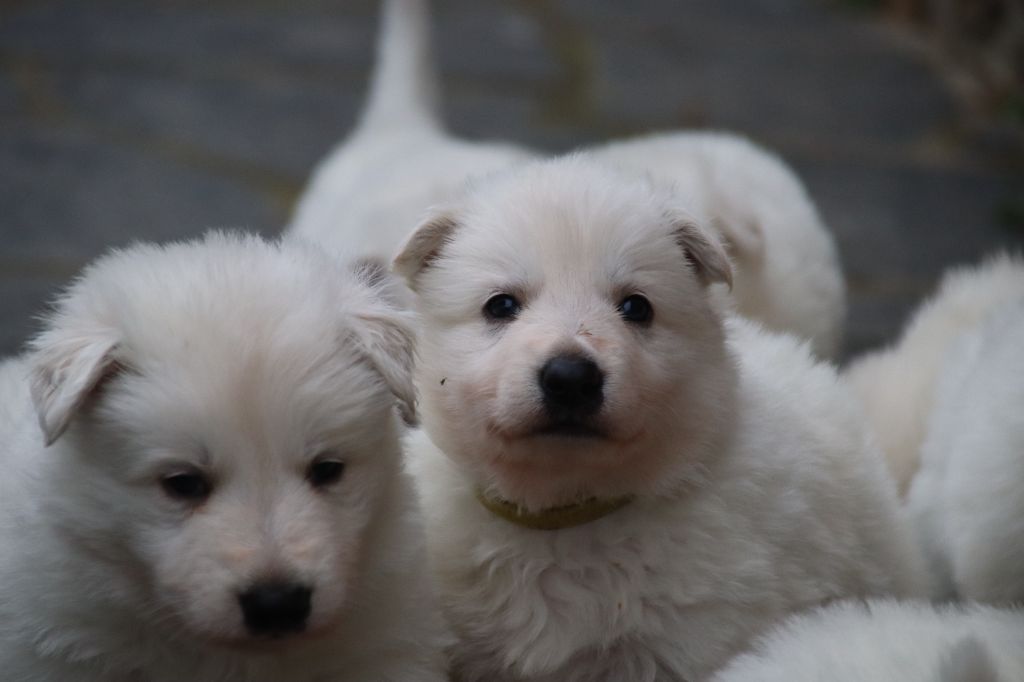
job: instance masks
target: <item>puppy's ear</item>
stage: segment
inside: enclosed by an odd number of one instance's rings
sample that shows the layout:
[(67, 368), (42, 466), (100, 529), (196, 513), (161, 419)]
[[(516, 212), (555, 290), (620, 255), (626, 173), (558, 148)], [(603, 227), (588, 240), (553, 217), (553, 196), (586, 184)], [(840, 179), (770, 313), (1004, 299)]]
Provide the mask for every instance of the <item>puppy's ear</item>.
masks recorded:
[(119, 341), (113, 331), (98, 331), (86, 333), (64, 333), (59, 329), (54, 329), (40, 336), (33, 344), (35, 351), (33, 356), (30, 383), (31, 396), (44, 437), (45, 444), (49, 446), (66, 430), (72, 418), (85, 402), (118, 368), (115, 356)]
[(716, 282), (724, 282), (731, 290), (733, 273), (731, 262), (718, 235), (701, 227), (697, 222), (686, 216), (678, 216), (674, 223), (673, 233), (676, 241), (684, 251), (687, 259), (694, 265), (701, 280), (706, 285)]
[(441, 249), (451, 238), (457, 224), (452, 211), (444, 210), (434, 212), (414, 230), (401, 247), (392, 264), (392, 269), (403, 278), (411, 289), (416, 290), (415, 281), (420, 272), (438, 257)]
[(413, 313), (402, 305), (400, 287), (396, 279), (381, 266), (360, 262), (356, 264), (356, 273), (370, 289), (375, 300), (366, 309), (355, 312), (360, 323), (357, 327), (356, 337), (363, 353), (397, 399), (401, 416), (409, 426), (417, 424), (416, 405), (416, 394), (413, 377), (415, 358), (415, 326), (412, 319)]

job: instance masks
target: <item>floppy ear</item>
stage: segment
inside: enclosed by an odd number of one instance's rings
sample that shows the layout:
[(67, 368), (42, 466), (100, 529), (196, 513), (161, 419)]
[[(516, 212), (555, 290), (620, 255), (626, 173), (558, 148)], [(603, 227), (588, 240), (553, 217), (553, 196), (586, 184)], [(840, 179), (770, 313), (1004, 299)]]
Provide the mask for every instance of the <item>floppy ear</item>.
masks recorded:
[(45, 444), (49, 446), (66, 430), (72, 418), (85, 402), (118, 367), (114, 355), (120, 340), (111, 332), (103, 331), (92, 334), (62, 334), (60, 330), (53, 330), (40, 337), (34, 344), (36, 350), (32, 362), (30, 389), (32, 399), (44, 437)]
[(411, 426), (416, 424), (416, 395), (413, 377), (416, 335), (413, 315), (408, 304), (409, 293), (385, 267), (382, 263), (374, 259), (363, 259), (353, 263), (354, 272), (367, 288), (372, 303), (354, 313), (360, 324), (355, 325), (355, 337), (363, 353), (397, 399), (400, 411), (404, 421)]
[(457, 224), (455, 219), (450, 211), (435, 211), (416, 228), (403, 244), (392, 263), (392, 269), (403, 278), (411, 289), (415, 290), (415, 280), (419, 273), (438, 257), (441, 249), (451, 238)]
[(732, 264), (718, 235), (704, 229), (689, 217), (681, 216), (674, 221), (674, 234), (676, 241), (683, 249), (688, 260), (694, 265), (701, 280), (707, 285), (716, 282), (723, 282), (732, 288)]
[(363, 352), (375, 370), (381, 375), (389, 389), (397, 399), (400, 413), (406, 424), (413, 426), (417, 424), (416, 403), (416, 393), (413, 378), (415, 355), (415, 334), (412, 326), (405, 318), (405, 314), (383, 308), (379, 310), (357, 313), (356, 317), (361, 323), (357, 338)]

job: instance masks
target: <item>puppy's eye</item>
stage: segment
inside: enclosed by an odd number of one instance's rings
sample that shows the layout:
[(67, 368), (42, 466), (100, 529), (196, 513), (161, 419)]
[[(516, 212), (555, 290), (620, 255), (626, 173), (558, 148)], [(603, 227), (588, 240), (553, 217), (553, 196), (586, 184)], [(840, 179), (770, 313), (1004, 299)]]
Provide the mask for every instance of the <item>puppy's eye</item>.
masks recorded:
[(498, 294), (493, 296), (485, 303), (483, 311), (486, 317), (493, 320), (501, 320), (514, 318), (519, 313), (521, 306), (517, 299), (511, 295), (507, 294)]
[(637, 294), (633, 294), (622, 300), (618, 307), (619, 312), (626, 321), (639, 324), (649, 323), (653, 316), (653, 309), (649, 301), (644, 296)]
[(311, 485), (315, 488), (323, 488), (332, 485), (341, 479), (344, 473), (345, 465), (342, 461), (330, 459), (317, 460), (311, 464), (307, 473), (307, 477)]
[(198, 502), (207, 498), (210, 494), (212, 487), (210, 482), (204, 475), (197, 471), (185, 471), (168, 475), (161, 479), (161, 485), (166, 494), (175, 499), (193, 502)]

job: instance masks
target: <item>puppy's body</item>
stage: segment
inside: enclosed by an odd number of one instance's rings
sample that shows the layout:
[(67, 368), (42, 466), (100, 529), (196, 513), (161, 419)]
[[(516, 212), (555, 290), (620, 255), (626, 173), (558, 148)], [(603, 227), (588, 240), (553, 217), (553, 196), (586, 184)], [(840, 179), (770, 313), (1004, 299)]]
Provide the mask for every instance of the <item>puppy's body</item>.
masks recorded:
[[(366, 110), (355, 132), (319, 165), (289, 227), (289, 232), (327, 244), (355, 245), (363, 252), (389, 258), (427, 210), (454, 197), (467, 182), (536, 157), (534, 153), (508, 144), (467, 142), (444, 132), (438, 113), (436, 78), (430, 53), (428, 3), (424, 0), (390, 0), (387, 4), (377, 65)], [(845, 307), (845, 289), (832, 238), (796, 176), (779, 158), (737, 136), (724, 134), (680, 133), (647, 136), (594, 148), (592, 161), (618, 167), (674, 185), (690, 199), (690, 205), (712, 217), (726, 239), (738, 267), (734, 291), (738, 311), (774, 330), (792, 332), (810, 340), (817, 354), (831, 358), (838, 354)]]
[(447, 133), (440, 122), (436, 77), (432, 65), (428, 0), (387, 0), (384, 4), (376, 67), (364, 113), (352, 134), (319, 163), (297, 205), (287, 232), (351, 253), (358, 253), (388, 260), (429, 208), (456, 195), (471, 176), (486, 174), (533, 157), (532, 153), (509, 144), (465, 142)]
[(456, 669), (464, 680), (594, 681), (599, 680), (700, 680), (753, 636), (789, 612), (847, 595), (913, 594), (911, 543), (895, 522), (895, 502), (880, 461), (864, 439), (862, 421), (847, 413), (850, 396), (836, 386), (832, 371), (812, 364), (805, 351), (789, 339), (768, 335), (735, 321), (729, 343), (740, 364), (739, 400), (731, 438), (704, 471), (705, 481), (670, 497), (643, 498), (607, 517), (576, 528), (553, 531), (524, 529), (490, 513), (476, 500), (476, 483), (459, 471), (421, 433), (411, 446), (419, 458), (415, 471), (424, 495), (431, 555), (447, 611), (462, 640), (455, 653)]
[(1024, 291), (1016, 302), (994, 310), (983, 323), (959, 336), (946, 356), (936, 385), (934, 406), (928, 419), (927, 433), (921, 451), (921, 464), (906, 501), (935, 573), (935, 595), (1002, 603), (1018, 603), (1024, 600), (1024, 355)]
[(666, 182), (695, 210), (709, 217), (725, 239), (736, 268), (733, 289), (737, 311), (775, 331), (792, 333), (809, 341), (818, 357), (835, 358), (839, 355), (845, 311), (845, 288), (833, 240), (799, 179), (777, 156), (736, 135), (723, 133), (667, 133), (614, 142), (589, 150), (594, 160), (645, 174)]
[[(621, 679), (633, 682), (701, 679), (742, 647), (748, 639), (788, 612), (846, 596), (916, 593), (920, 567), (896, 510), (895, 494), (850, 397), (829, 367), (815, 365), (805, 347), (737, 319), (725, 325), (719, 287), (729, 276), (727, 259), (712, 235), (670, 195), (633, 176), (610, 172), (582, 157), (529, 165), (485, 182), (416, 231), (395, 263), (417, 293), (424, 326), (419, 382), (425, 431), (411, 445), (428, 521), (428, 548), (447, 614), (461, 640), (455, 651), (456, 673), (464, 680), (591, 681)], [(588, 499), (631, 501), (600, 519), (555, 530), (525, 529), (482, 505), (478, 497), (502, 499), (530, 514)], [(600, 407), (558, 406), (546, 379), (552, 362), (584, 357), (601, 375)], [(652, 307), (648, 317), (637, 314), (641, 299)]]
[(890, 348), (875, 352), (858, 359), (846, 370), (845, 375), (860, 398), (901, 492), (906, 492), (918, 468), (929, 415), (934, 407), (936, 381), (942, 372), (950, 347), (961, 334), (976, 327), (994, 310), (1024, 295), (1024, 262), (1020, 258), (1000, 255), (974, 267), (958, 268), (945, 275), (936, 293), (914, 314), (898, 342)]
[[(422, 536), (412, 486), (400, 469), (397, 422), (393, 408), (408, 351), (391, 347), (389, 337), (405, 337), (406, 322), (369, 284), (307, 248), (266, 244), (256, 239), (213, 235), (200, 242), (164, 247), (137, 247), (100, 259), (68, 292), (27, 358), (8, 361), (0, 371), (0, 436), (4, 473), (0, 481), (0, 670), (10, 682), (182, 682), (310, 682), (322, 680), (444, 680), (440, 651), (446, 640), (429, 583), (421, 574)], [(339, 458), (345, 469), (339, 480), (314, 483), (312, 466), (325, 458)], [(267, 593), (273, 589), (308, 589), (308, 616)], [(244, 606), (254, 593), (264, 600), (259, 607)]]
[(739, 656), (713, 678), (713, 682), (905, 682), (1008, 682), (1024, 679), (1024, 611), (1002, 610), (976, 605), (937, 607), (924, 603), (881, 601), (839, 603), (792, 618), (758, 641), (750, 652)]

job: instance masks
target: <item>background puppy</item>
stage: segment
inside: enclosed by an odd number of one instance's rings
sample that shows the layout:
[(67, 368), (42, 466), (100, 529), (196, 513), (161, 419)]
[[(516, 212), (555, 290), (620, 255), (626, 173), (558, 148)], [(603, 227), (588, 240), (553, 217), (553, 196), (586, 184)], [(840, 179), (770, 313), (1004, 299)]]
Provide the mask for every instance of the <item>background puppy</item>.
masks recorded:
[(1016, 301), (992, 312), (984, 323), (960, 336), (943, 360), (925, 440), (921, 450), (921, 464), (907, 498), (907, 505), (927, 551), (936, 580), (936, 595), (1004, 603), (1024, 601), (1024, 355), (1024, 291)]
[[(365, 112), (355, 132), (318, 166), (291, 222), (290, 232), (329, 244), (353, 245), (361, 252), (390, 258), (429, 207), (445, 201), (462, 188), (467, 179), (520, 163), (535, 155), (505, 144), (463, 142), (445, 132), (440, 121), (437, 80), (430, 48), (428, 3), (424, 0), (387, 0), (377, 63)], [(832, 239), (798, 179), (779, 158), (734, 135), (689, 133), (660, 135), (619, 142), (593, 150), (591, 159), (673, 183), (687, 198), (690, 205), (714, 218), (738, 267), (733, 287), (738, 310), (772, 329), (793, 332), (811, 340), (816, 353), (833, 358), (838, 353), (845, 310), (845, 289)]]
[(751, 652), (739, 656), (713, 678), (713, 682), (923, 682), (1007, 682), (1024, 679), (1024, 612), (973, 605), (937, 607), (924, 603), (902, 603), (890, 601), (842, 602), (794, 617), (757, 642)]
[(396, 399), (412, 410), (411, 332), (405, 315), (384, 302), (382, 288), (309, 249), (265, 243), (256, 238), (214, 234), (200, 241), (163, 247), (139, 246), (97, 260), (62, 299), (27, 358), (8, 361), (0, 374), (0, 438), (4, 444), (0, 499), (0, 663), (5, 680), (100, 682), (384, 680), (441, 680), (444, 631), (421, 568), (422, 542), (410, 483), (400, 469)]
[(918, 467), (928, 417), (934, 406), (935, 386), (951, 344), (964, 332), (977, 326), (995, 309), (1024, 295), (1024, 262), (1018, 257), (999, 255), (975, 267), (958, 268), (945, 275), (936, 293), (920, 307), (908, 324), (900, 339), (893, 347), (875, 352), (855, 360), (845, 372), (845, 376), (859, 396), (901, 492), (905, 493)]
[(447, 613), (461, 640), (454, 650), (455, 670), (462, 680), (643, 681), (701, 679), (776, 619), (794, 610), (843, 596), (915, 593), (920, 566), (896, 511), (896, 494), (852, 400), (829, 367), (814, 365), (805, 346), (737, 319), (726, 323), (717, 289), (731, 279), (731, 266), (716, 235), (672, 196), (635, 175), (615, 173), (581, 156), (527, 165), (480, 183), (464, 198), (431, 217), (410, 237), (394, 264), (416, 292), (424, 324), (418, 377), (425, 430), (410, 443), (428, 520), (428, 548)]

